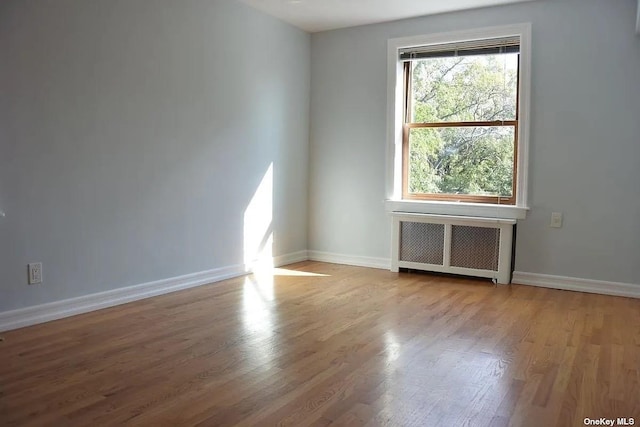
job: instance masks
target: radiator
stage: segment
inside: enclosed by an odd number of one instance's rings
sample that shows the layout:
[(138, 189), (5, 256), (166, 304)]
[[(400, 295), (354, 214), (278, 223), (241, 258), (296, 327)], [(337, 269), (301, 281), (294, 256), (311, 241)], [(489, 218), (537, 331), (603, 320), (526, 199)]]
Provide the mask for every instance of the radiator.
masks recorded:
[(393, 212), (392, 251), (391, 270), (396, 272), (404, 268), (490, 278), (502, 284), (510, 283), (513, 231), (513, 226), (516, 221), (511, 219), (487, 218)]

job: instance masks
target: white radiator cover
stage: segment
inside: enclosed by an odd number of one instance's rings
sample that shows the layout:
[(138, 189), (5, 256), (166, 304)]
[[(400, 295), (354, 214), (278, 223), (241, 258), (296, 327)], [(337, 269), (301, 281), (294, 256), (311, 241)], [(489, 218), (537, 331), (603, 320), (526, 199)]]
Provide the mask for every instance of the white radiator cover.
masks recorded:
[(513, 233), (513, 226), (517, 221), (510, 219), (439, 215), (393, 212), (392, 247), (391, 271), (397, 272), (402, 268), (457, 274), (490, 278), (501, 284), (510, 283)]

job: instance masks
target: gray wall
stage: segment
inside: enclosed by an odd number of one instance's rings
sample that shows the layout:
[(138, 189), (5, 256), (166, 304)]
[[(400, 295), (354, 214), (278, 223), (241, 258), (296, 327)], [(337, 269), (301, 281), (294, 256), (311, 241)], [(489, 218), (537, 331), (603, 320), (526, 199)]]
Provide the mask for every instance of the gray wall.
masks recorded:
[[(269, 165), (273, 162), (275, 256), (306, 249), (310, 36), (305, 33), (232, 0), (91, 0), (5, 0), (0, 3), (0, 209), (7, 213), (0, 221), (0, 311), (8, 310), (220, 267), (243, 263), (243, 214)], [(26, 263), (43, 261), (45, 284), (27, 286)]]
[[(314, 34), (312, 38), (312, 85), (311, 94), (309, 248), (313, 250), (369, 257), (390, 258), (390, 220), (384, 212), (386, 121), (386, 42), (390, 38), (525, 22), (531, 22), (533, 34), (529, 204), (531, 209), (527, 219), (519, 223), (517, 246), (516, 270), (528, 272), (640, 284), (640, 40), (634, 32), (637, 2), (633, 0), (546, 0), (535, 2), (426, 17)], [(548, 228), (551, 211), (564, 212), (564, 226), (560, 229)]]

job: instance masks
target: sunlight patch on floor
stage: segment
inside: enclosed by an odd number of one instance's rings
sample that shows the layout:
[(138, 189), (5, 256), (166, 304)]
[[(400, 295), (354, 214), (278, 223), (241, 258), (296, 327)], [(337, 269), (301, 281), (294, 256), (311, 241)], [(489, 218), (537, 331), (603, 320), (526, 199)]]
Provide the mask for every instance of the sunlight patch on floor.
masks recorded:
[(330, 275), (318, 273), (308, 272), (303, 271), (286, 269), (282, 268), (273, 268), (271, 273), (275, 276), (291, 276), (314, 277), (330, 277)]
[(252, 270), (254, 276), (258, 281), (267, 280), (276, 276), (306, 277), (331, 277), (330, 275), (326, 274), (281, 268), (277, 268), (267, 263), (253, 263)]

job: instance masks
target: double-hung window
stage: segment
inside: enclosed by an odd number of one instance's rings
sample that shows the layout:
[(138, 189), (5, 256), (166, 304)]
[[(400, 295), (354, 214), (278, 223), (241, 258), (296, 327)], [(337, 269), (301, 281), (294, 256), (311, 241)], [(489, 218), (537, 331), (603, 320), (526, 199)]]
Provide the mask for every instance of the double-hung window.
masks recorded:
[(510, 28), (503, 31), (499, 28), (487, 30), (484, 38), (482, 29), (472, 34), (452, 34), (448, 42), (446, 35), (425, 36), (426, 43), (410, 44), (421, 41), (415, 38), (390, 40), (390, 53), (395, 61), (395, 90), (393, 144), (396, 148), (394, 168), (396, 200), (413, 201), (464, 202), (475, 204), (525, 205), (526, 187), (526, 161), (523, 143), (526, 133), (522, 121), (522, 95), (523, 35)]

